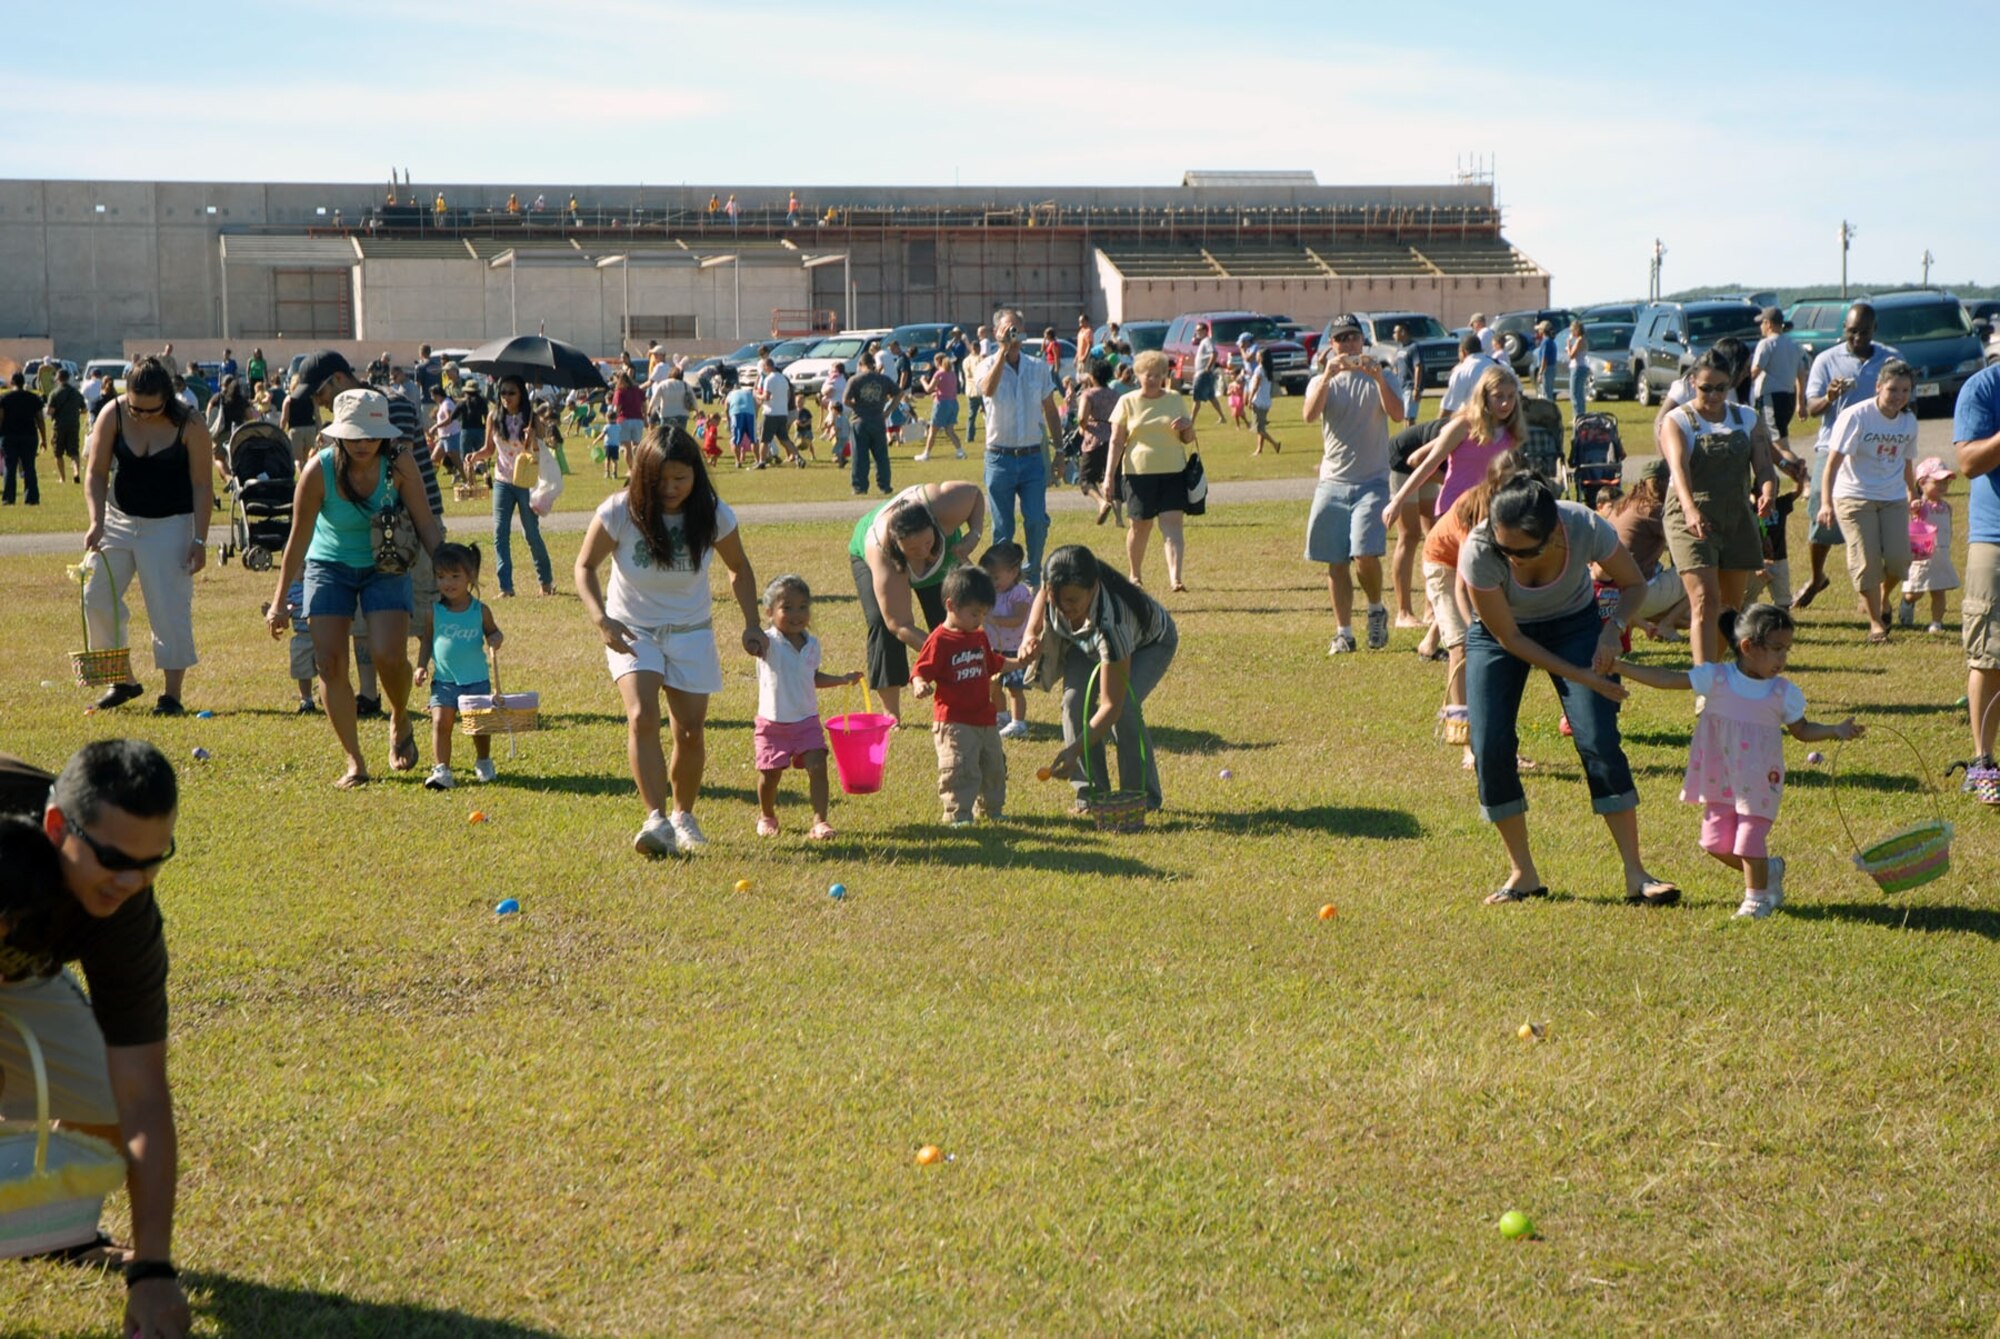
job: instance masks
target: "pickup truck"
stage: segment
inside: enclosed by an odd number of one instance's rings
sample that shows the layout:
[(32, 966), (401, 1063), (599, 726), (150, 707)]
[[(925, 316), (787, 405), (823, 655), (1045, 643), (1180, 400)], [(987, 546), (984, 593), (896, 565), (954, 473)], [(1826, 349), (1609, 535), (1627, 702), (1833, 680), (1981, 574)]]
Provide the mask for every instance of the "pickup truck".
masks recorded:
[(1400, 350), (1393, 336), (1396, 325), (1406, 326), (1414, 340), (1422, 370), (1423, 390), (1445, 387), (1458, 360), (1458, 339), (1442, 326), (1437, 317), (1420, 311), (1353, 312), (1361, 326), (1367, 354), (1392, 368)]
[(1310, 360), (1303, 345), (1287, 336), (1278, 318), (1245, 310), (1183, 314), (1170, 323), (1161, 349), (1169, 359), (1171, 377), (1176, 385), (1192, 385), (1195, 349), (1198, 341), (1195, 331), (1198, 323), (1207, 322), (1215, 341), (1218, 368), (1240, 367), (1238, 339), (1244, 334), (1251, 334), (1268, 354), (1274, 387), (1288, 394), (1302, 394), (1311, 377)]

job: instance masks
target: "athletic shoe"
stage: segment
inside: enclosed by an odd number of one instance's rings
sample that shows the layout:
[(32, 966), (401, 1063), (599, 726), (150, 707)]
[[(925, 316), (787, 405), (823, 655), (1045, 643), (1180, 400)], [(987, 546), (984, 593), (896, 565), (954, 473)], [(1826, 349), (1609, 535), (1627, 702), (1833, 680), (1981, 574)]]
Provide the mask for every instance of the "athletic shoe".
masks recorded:
[(1390, 619), (1386, 606), (1373, 606), (1367, 612), (1367, 627), (1366, 632), (1368, 649), (1377, 650), (1386, 648), (1389, 641)]
[(690, 811), (675, 811), (669, 819), (675, 844), (681, 853), (694, 853), (706, 848), (708, 841)]
[(1767, 870), (1768, 898), (1772, 911), (1782, 905), (1784, 898), (1784, 880), (1786, 869), (1786, 860), (1782, 857), (1769, 857)]
[(1933, 621), (1926, 628), (1927, 633), (1933, 635), (1941, 634), (1945, 632), (1945, 628), (1942, 623)]
[(301, 698), (297, 705), (295, 713), (302, 716), (318, 714), (319, 709), (313, 700), (309, 698)]
[(1735, 914), (1735, 918), (1747, 918), (1760, 919), (1768, 917), (1777, 905), (1768, 891), (1747, 891), (1741, 904)]
[(1353, 653), (1357, 650), (1357, 644), (1351, 633), (1345, 632), (1340, 632), (1335, 635), (1330, 644), (1327, 655), (1332, 656)]
[(436, 791), (443, 791), (451, 789), (456, 785), (449, 766), (440, 763), (434, 765), (423, 784), (425, 788)]
[(915, 454), (912, 458), (912, 463), (925, 463), (931, 458), (928, 452)]
[(967, 816), (960, 816), (945, 820), (945, 827), (955, 829), (972, 827), (975, 823), (974, 818)]
[(356, 716), (357, 720), (380, 719), (384, 716), (379, 697), (365, 697), (357, 695), (355, 699)]
[(108, 710), (119, 706), (142, 695), (144, 690), (141, 684), (135, 683), (113, 684), (98, 700), (95, 705), (98, 710)]
[(1028, 722), (1023, 721), (1012, 721), (998, 729), (998, 733), (1001, 738), (1006, 739), (1026, 736), (1029, 732)]
[(491, 758), (482, 758), (475, 761), (474, 772), (475, 778), (482, 783), (495, 781), (497, 777), (497, 767)]
[(634, 838), (634, 849), (641, 854), (651, 856), (665, 856), (676, 851), (676, 834), (667, 817), (656, 810), (649, 814), (644, 824)]
[(968, 458), (967, 453), (962, 449), (957, 451), (956, 458), (960, 460), (964, 460)]

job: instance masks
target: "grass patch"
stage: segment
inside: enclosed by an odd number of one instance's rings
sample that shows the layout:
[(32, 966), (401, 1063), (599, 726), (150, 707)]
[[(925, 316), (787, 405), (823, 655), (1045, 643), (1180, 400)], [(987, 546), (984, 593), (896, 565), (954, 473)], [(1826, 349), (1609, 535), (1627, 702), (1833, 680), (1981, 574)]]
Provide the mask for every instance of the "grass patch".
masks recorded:
[[(340, 762), (324, 721), (293, 719), (283, 650), (260, 630), (268, 577), (213, 567), (197, 581), (202, 661), (187, 696), (215, 720), (86, 717), (60, 654), (76, 640), (74, 592), (50, 558), (0, 560), (9, 602), (0, 666), (6, 748), (48, 762), (114, 729), (149, 736), (185, 765), (181, 851), (162, 884), (175, 962), (173, 1060), (185, 1163), (177, 1247), (205, 1333), (315, 1335), (993, 1332), (1990, 1332), (1996, 1309), (1995, 1115), (1993, 826), (1954, 796), (1955, 873), (1890, 902), (1851, 867), (1822, 769), (1797, 768), (1773, 842), (1791, 861), (1787, 910), (1758, 926), (1731, 923), (1737, 877), (1696, 852), (1697, 812), (1676, 800), (1690, 722), (1686, 697), (1639, 691), (1625, 714), (1651, 864), (1689, 890), (1683, 908), (1630, 910), (1546, 686), (1533, 689), (1523, 728), (1534, 836), (1554, 900), (1517, 909), (1478, 906), (1503, 869), (1456, 756), (1430, 739), (1443, 673), (1408, 650), (1327, 660), (1324, 584), (1300, 558), (1304, 503), (1237, 506), (1193, 524), (1179, 661), (1150, 709), (1169, 807), (1142, 837), (1098, 836), (1032, 770), (1053, 752), (1049, 697), (1031, 695), (1034, 738), (1009, 747), (1013, 795), (1004, 827), (941, 831), (926, 733), (896, 737), (882, 794), (835, 800), (836, 843), (808, 845), (803, 787), (786, 786), (777, 841), (752, 836), (751, 667), (735, 655), (711, 716), (704, 859), (647, 864), (626, 849), (638, 820), (615, 695), (574, 599), (496, 601), (517, 685), (541, 690), (551, 728), (500, 750), (501, 784), (437, 795), (386, 771), (383, 726), (366, 734), (381, 781), (355, 796), (329, 789)], [(1965, 751), (1956, 644), (1912, 635), (1873, 649), (1834, 598), (1806, 616), (1797, 673), (1817, 717), (1849, 709), (1908, 733), (1934, 769)], [(860, 664), (841, 525), (752, 526), (744, 538), (760, 575), (796, 569), (818, 589), (829, 670)], [(123, 1289), (51, 1266), (0, 1268), (0, 1329), (39, 1336), (102, 1333)], [(1865, 840), (1928, 812), (1908, 757), (1885, 733), (1844, 750), (1841, 795)], [(1509, 1243), (1493, 1225), (1511, 1207), (1533, 1215), (1543, 1239)], [(812, 471), (723, 480), (728, 489), (826, 482)], [(1057, 517), (1058, 539), (1108, 540), (1076, 517)], [(575, 553), (574, 534), (551, 536), (559, 570)], [(1515, 1038), (1524, 1019), (1548, 1024), (1540, 1045)], [(526, 911), (502, 923), (489, 908), (512, 895)]]

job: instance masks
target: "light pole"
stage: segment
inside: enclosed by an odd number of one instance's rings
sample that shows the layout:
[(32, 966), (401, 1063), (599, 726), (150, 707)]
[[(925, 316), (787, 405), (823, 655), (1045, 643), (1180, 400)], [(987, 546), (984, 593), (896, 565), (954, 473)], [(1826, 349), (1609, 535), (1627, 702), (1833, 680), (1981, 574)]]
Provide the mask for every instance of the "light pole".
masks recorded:
[(1935, 258), (1930, 250), (1926, 248), (1921, 256), (1922, 276), (1922, 286), (1929, 288), (1929, 272)]
[(1666, 250), (1661, 240), (1656, 238), (1653, 244), (1649, 272), (1649, 301), (1658, 302), (1661, 296), (1661, 280), (1663, 260)]
[[(842, 253), (803, 257), (801, 264), (804, 269), (809, 271), (837, 262), (843, 265), (842, 318), (846, 315), (848, 277), (849, 273), (850, 257), (849, 253)], [(844, 329), (846, 324), (844, 319), (838, 323)], [(810, 291), (807, 300), (810, 302)]]
[(614, 264), (621, 266), (623, 287), (623, 307), (622, 311), (620, 351), (622, 355), (629, 346), (631, 337), (630, 322), (630, 289), (629, 285), (630, 265), (630, 254), (619, 254), (600, 258), (594, 264), (599, 271)]
[(704, 257), (699, 262), (699, 269), (710, 269), (727, 263), (732, 266), (735, 300), (735, 339), (742, 340), (741, 317), (740, 257), (734, 253)]
[(1839, 225), (1838, 235), (1841, 249), (1841, 296), (1844, 302), (1849, 295), (1848, 273), (1848, 260), (1851, 241), (1859, 230), (1849, 222), (1844, 220)]

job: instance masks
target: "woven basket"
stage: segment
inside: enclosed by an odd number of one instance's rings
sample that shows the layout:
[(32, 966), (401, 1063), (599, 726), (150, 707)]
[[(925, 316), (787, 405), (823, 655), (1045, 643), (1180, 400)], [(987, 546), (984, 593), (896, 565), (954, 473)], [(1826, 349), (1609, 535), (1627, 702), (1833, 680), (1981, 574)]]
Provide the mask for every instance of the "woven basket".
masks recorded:
[[(1105, 775), (1103, 789), (1096, 788), (1089, 773), (1089, 749), (1087, 745), (1082, 753), (1086, 772), (1086, 788), (1078, 800), (1079, 810), (1090, 818), (1097, 831), (1131, 833), (1144, 831), (1147, 807), (1145, 791), (1113, 790), (1109, 788), (1109, 747), (1105, 751)], [(1102, 667), (1101, 663), (1093, 669), (1087, 684), (1080, 719), (1087, 724), (1093, 713), (1092, 705)], [(1140, 761), (1143, 767), (1148, 749), (1145, 731), (1141, 722), (1139, 728)], [(1137, 722), (1137, 701), (1128, 684), (1127, 693)]]
[(1446, 705), (1440, 708), (1438, 715), (1437, 738), (1446, 745), (1462, 746), (1469, 744), (1469, 724), (1468, 707)]
[[(533, 732), (539, 729), (539, 698), (526, 705), (507, 705), (500, 690), (500, 678), (497, 649), (492, 654), (493, 693), (491, 707), (460, 711), (461, 733), (472, 737), (508, 735)], [(516, 694), (517, 702), (532, 695)]]
[(124, 635), (117, 597), (113, 592), (114, 638), (122, 644), (111, 648), (91, 649), (87, 597), (89, 577), (102, 560), (95, 552), (86, 555), (84, 562), (71, 570), (78, 577), (80, 596), (80, 614), (85, 650), (69, 652), (73, 675), (77, 684), (84, 687), (101, 687), (132, 682), (133, 677), (129, 647), (123, 645)]
[(474, 500), (484, 496), (490, 495), (491, 488), (480, 482), (469, 482), (461, 481), (455, 484), (453, 492), (455, 500), (462, 502)]
[(25, 1256), (86, 1244), (96, 1239), (104, 1198), (125, 1181), (125, 1163), (117, 1151), (104, 1141), (72, 1131), (51, 1128), (46, 1064), (37, 1038), (26, 1023), (0, 1010), (0, 1014), (22, 1037), (36, 1085), (36, 1119), (32, 1122), (0, 1122), (0, 1259)]
[(1937, 792), (1920, 751), (1902, 732), (1881, 723), (1870, 728), (1885, 731), (1902, 741), (1917, 760), (1918, 773), (1931, 800), (1934, 820), (1904, 829), (1861, 849), (1848, 823), (1839, 799), (1838, 766), (1841, 751), (1838, 745), (1829, 761), (1830, 782), (1836, 813), (1850, 842), (1856, 846), (1854, 865), (1872, 878), (1884, 894), (1901, 893), (1938, 879), (1950, 870), (1950, 846), (1954, 833), (1953, 825), (1943, 820)]

